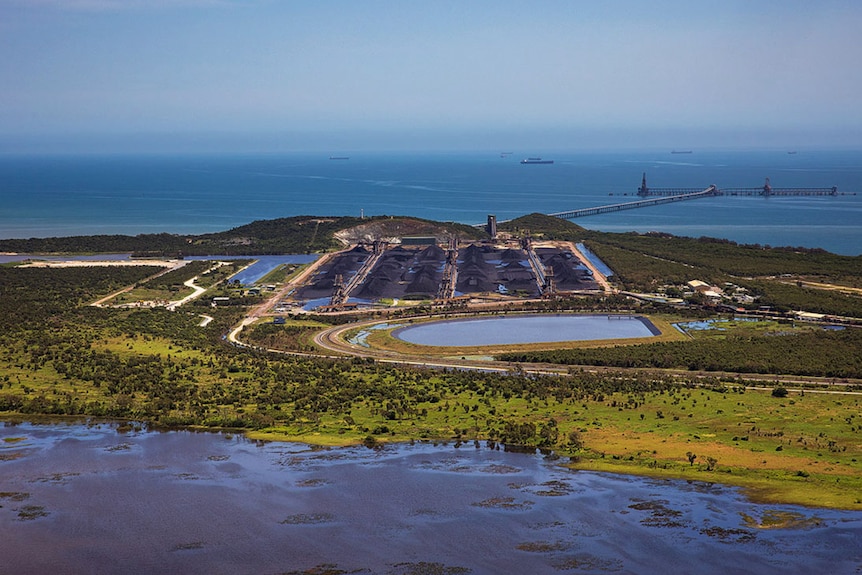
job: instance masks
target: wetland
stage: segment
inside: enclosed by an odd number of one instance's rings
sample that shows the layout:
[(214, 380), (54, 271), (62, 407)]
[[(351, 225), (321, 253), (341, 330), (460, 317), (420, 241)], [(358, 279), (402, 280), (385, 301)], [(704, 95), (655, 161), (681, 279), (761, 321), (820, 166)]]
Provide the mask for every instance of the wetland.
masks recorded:
[(14, 572), (106, 573), (120, 564), (137, 573), (480, 573), (760, 573), (857, 572), (862, 565), (862, 513), (750, 502), (733, 488), (706, 482), (658, 479), (571, 470), (542, 453), (511, 453), (486, 442), (418, 442), (369, 447), (314, 448), (303, 444), (254, 441), (236, 434), (150, 431), (140, 424), (109, 422), (39, 424), (7, 421), (0, 430), (0, 535), (4, 568)]

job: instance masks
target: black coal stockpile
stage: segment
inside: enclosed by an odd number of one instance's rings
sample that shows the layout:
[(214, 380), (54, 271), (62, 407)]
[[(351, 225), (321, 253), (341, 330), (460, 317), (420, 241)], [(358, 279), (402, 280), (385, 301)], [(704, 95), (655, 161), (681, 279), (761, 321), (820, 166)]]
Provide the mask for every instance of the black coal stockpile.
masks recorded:
[(531, 268), (527, 265), (514, 261), (503, 265), (497, 271), (500, 282), (510, 293), (517, 291), (526, 292), (531, 295), (537, 295), (539, 292), (538, 286)]
[[(422, 248), (398, 246), (384, 252), (365, 278), (350, 295), (357, 298), (371, 300), (409, 298), (434, 298), (438, 293), (444, 272), (447, 252), (436, 244)], [(537, 296), (540, 291), (526, 252), (520, 249), (498, 249), (492, 246), (472, 244), (458, 250), (456, 292), (463, 294), (490, 293), (498, 292), (522, 296)], [(337, 276), (341, 275), (344, 282), (349, 282), (371, 255), (368, 249), (360, 246), (335, 257), (315, 274), (310, 284), (301, 289), (296, 297), (307, 300), (331, 296)], [(570, 291), (595, 288), (596, 284), (587, 270), (572, 252), (555, 248), (537, 248), (536, 253), (546, 268), (553, 269), (555, 283), (558, 291)]]
[(399, 246), (385, 252), (354, 295), (357, 297), (365, 299), (398, 298), (408, 295), (435, 297), (439, 287), (445, 258), (445, 251), (434, 245), (421, 250), (404, 248)]
[(578, 259), (570, 251), (563, 251), (553, 248), (543, 248), (535, 251), (545, 267), (553, 269), (555, 283), (558, 291), (585, 289), (593, 287), (594, 283), (591, 277)]
[(395, 295), (401, 289), (397, 286), (401, 280), (405, 268), (400, 260), (400, 254), (396, 254), (392, 257), (387, 257), (388, 254), (384, 254), (370, 272), (359, 288), (355, 295), (360, 298), (367, 299), (375, 299), (387, 297), (398, 297)]
[(332, 295), (336, 277), (341, 274), (344, 282), (348, 281), (361, 267), (370, 255), (370, 251), (360, 245), (348, 251), (335, 257), (332, 261), (322, 266), (312, 279), (311, 283), (299, 290), (298, 297), (302, 299), (315, 299)]
[(476, 293), (496, 291), (498, 286), (496, 266), (486, 261), (486, 254), (491, 253), (493, 249), (486, 247), (480, 247), (473, 244), (458, 252), (458, 272), (456, 286), (456, 290), (462, 293)]
[(431, 245), (420, 251), (416, 256), (416, 260), (420, 262), (425, 262), (429, 261), (440, 262), (444, 261), (447, 253), (437, 245)]
[(528, 258), (524, 251), (509, 248), (505, 250), (501, 253), (499, 257), (502, 263), (509, 263), (514, 262), (519, 263), (527, 260)]
[(406, 288), (406, 293), (413, 295), (425, 295), (432, 297), (436, 295), (440, 283), (441, 275), (436, 269), (429, 266), (422, 266), (413, 274), (413, 278)]

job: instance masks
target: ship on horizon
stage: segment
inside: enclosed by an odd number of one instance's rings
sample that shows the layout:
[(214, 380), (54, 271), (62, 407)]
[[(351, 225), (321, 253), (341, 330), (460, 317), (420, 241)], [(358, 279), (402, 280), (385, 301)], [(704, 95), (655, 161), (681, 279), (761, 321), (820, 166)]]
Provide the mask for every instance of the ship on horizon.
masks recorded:
[(520, 164), (552, 164), (555, 162), (552, 160), (545, 160), (539, 157), (529, 157), (521, 160)]
[(674, 154), (691, 154), (694, 152), (691, 150), (672, 150), (671, 153)]

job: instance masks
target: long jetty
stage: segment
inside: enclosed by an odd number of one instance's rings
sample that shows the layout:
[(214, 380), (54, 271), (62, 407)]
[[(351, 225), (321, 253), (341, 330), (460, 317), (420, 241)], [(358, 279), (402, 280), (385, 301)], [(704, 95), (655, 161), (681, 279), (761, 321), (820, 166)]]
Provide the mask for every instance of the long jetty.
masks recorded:
[[(705, 189), (693, 188), (651, 188), (647, 186), (646, 175), (644, 172), (641, 185), (637, 191), (637, 195), (643, 199), (635, 201), (545, 214), (550, 216), (568, 220), (581, 217), (651, 206), (712, 196), (759, 196), (763, 197), (780, 196), (833, 196), (856, 195), (856, 192), (839, 192), (837, 187), (811, 188), (772, 188), (768, 177), (763, 187), (738, 188), (719, 188), (714, 184)], [(488, 227), (483, 224), (476, 224), (475, 227)], [(494, 223), (504, 223), (508, 220), (498, 222)]]
[(588, 208), (579, 209), (547, 214), (550, 216), (568, 220), (575, 218), (619, 211), (676, 202), (696, 199), (716, 195), (717, 187), (711, 184), (708, 188), (698, 191), (668, 195), (664, 195), (647, 199)]

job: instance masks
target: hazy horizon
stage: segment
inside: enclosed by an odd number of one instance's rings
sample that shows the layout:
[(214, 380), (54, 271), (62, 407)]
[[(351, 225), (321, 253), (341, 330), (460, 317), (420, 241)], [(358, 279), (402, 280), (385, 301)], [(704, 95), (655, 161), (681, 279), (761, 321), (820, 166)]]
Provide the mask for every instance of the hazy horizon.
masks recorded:
[(77, 152), (241, 152), (414, 150), (743, 148), (768, 149), (862, 148), (862, 116), (859, 112), (862, 4), (849, 0), (758, 2), (733, 0), (716, 5), (669, 0), (647, 3), (631, 0), (608, 3), (554, 0), (535, 4), (508, 0), (461, 2), (366, 1), (278, 2), (267, 0), (0, 0), (0, 78), (0, 153)]

